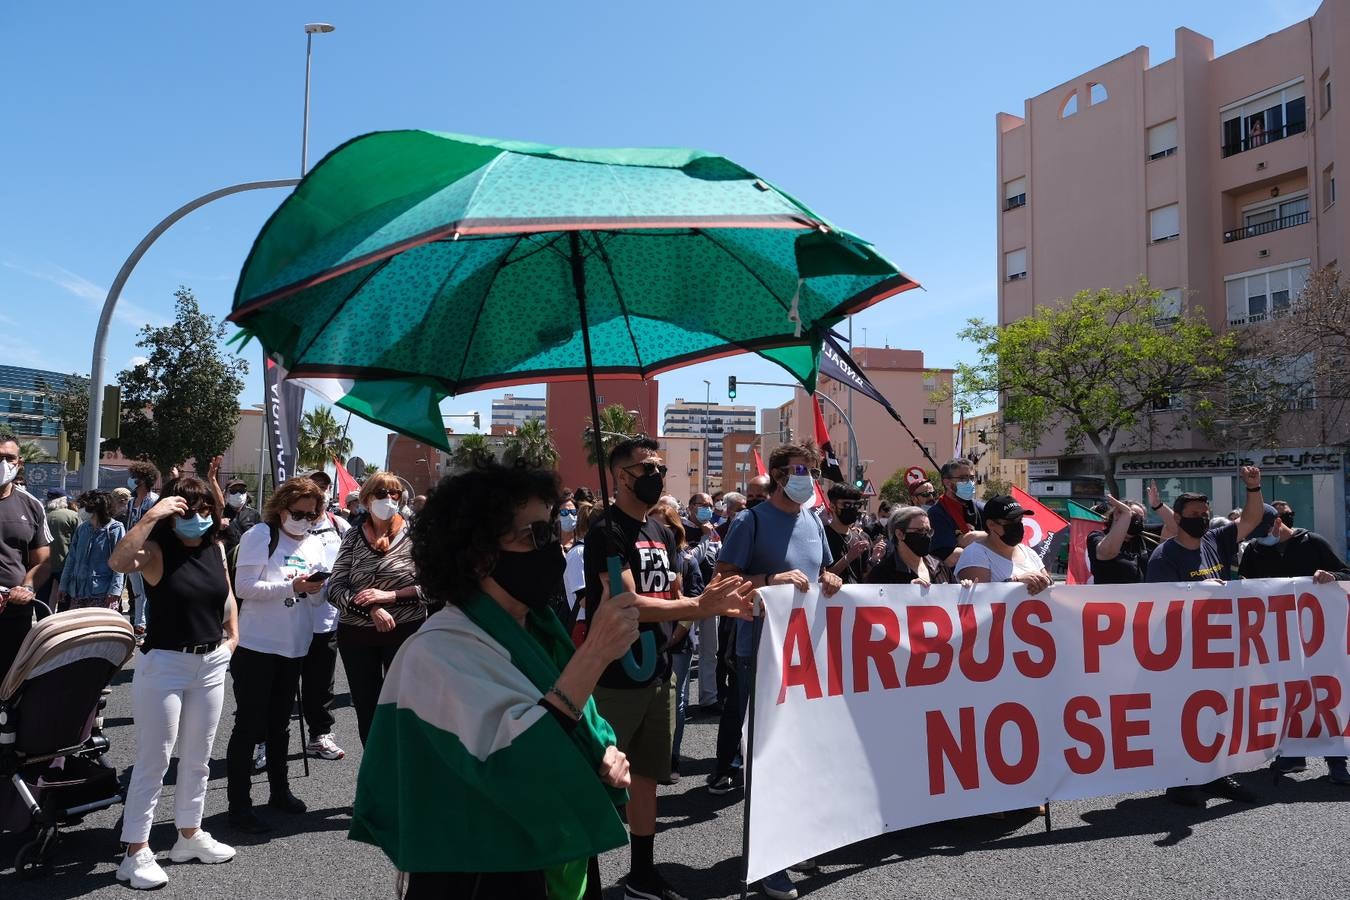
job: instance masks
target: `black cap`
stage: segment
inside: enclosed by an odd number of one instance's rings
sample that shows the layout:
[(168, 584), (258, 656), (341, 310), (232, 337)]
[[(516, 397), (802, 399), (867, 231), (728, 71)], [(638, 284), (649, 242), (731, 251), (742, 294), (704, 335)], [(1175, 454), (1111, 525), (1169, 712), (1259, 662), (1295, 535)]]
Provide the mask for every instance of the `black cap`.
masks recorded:
[(229, 481), (226, 486), (227, 493), (232, 488), (237, 486), (240, 487), (247, 488), (247, 484), (244, 480), (236, 478)]
[(1004, 495), (998, 495), (986, 501), (983, 511), (983, 516), (986, 520), (991, 519), (1000, 521), (1019, 518), (1025, 515), (1030, 516), (1035, 514), (1026, 509), (1013, 497)]
[(1263, 514), (1261, 522), (1257, 526), (1249, 535), (1249, 539), (1256, 539), (1268, 536), (1271, 527), (1278, 517), (1278, 513), (1273, 506), (1269, 504), (1265, 504), (1263, 508)]
[(63, 490), (57, 489), (48, 489), (46, 493), (46, 498), (48, 501), (58, 499), (66, 496), (66, 494)]

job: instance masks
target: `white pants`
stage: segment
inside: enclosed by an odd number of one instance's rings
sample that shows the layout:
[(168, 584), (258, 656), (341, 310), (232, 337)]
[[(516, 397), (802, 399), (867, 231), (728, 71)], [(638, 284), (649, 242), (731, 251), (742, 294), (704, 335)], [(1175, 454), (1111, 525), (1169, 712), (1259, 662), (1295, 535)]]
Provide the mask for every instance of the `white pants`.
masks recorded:
[(223, 702), (225, 677), (230, 657), (226, 644), (211, 653), (202, 655), (154, 649), (138, 658), (132, 686), (132, 704), (136, 737), (136, 757), (126, 799), (121, 840), (126, 843), (147, 843), (156, 808), (175, 743), (179, 745), (177, 777), (174, 791), (175, 823), (179, 829), (199, 828), (201, 824), (209, 774), (209, 762)]
[(710, 617), (697, 621), (698, 635), (699, 669), (697, 697), (699, 705), (706, 706), (716, 703), (718, 698), (717, 684), (716, 680), (718, 648), (718, 617)]

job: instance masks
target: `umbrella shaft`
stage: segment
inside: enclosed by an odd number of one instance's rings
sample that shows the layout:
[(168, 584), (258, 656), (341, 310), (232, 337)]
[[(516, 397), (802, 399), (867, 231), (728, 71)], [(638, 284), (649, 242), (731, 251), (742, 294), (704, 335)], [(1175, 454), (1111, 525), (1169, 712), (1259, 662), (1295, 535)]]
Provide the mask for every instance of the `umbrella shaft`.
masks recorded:
[(578, 231), (569, 231), (570, 258), (572, 279), (579, 312), (587, 379), (587, 384), (592, 415), (591, 437), (598, 471), (602, 508), (607, 508), (609, 503), (609, 492), (607, 474), (608, 461), (604, 457), (593, 360), (586, 301), (585, 273)]

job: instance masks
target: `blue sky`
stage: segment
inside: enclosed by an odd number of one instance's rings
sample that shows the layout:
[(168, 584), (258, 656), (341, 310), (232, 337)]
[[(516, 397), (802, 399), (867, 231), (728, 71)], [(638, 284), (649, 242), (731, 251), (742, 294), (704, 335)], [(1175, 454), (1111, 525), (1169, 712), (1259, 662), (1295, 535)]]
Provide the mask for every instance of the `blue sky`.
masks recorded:
[[(96, 319), (107, 287), (130, 250), (159, 219), (194, 196), (237, 182), (293, 177), (299, 168), (306, 21), (331, 21), (338, 30), (315, 39), (310, 142), (310, 164), (350, 136), (374, 130), (415, 127), (570, 145), (700, 147), (729, 156), (875, 244), (928, 289), (906, 293), (855, 317), (855, 340), (924, 350), (928, 365), (947, 366), (971, 353), (954, 336), (967, 317), (996, 312), (994, 113), (1021, 112), (1023, 100), (1143, 44), (1155, 63), (1172, 56), (1174, 27), (1184, 25), (1213, 38), (1219, 55), (1311, 15), (1317, 3), (1299, 0), (1094, 3), (693, 2), (680, 5), (619, 3), (245, 2), (206, 4), (147, 2), (87, 5), (77, 17), (64, 4), (6, 3), (0, 13), (0, 122), (0, 362), (87, 373)], [(257, 231), (283, 195), (274, 191), (234, 196), (195, 212), (163, 236), (132, 275), (109, 339), (109, 373), (129, 366), (139, 325), (169, 321), (174, 288), (185, 283), (216, 316), (227, 313), (240, 266)], [(704, 396), (703, 378), (713, 381), (713, 401), (725, 401), (726, 377), (782, 381), (781, 370), (750, 356), (681, 369), (660, 378), (661, 402)], [(383, 463), (384, 429), (353, 421), (356, 453)], [(450, 399), (446, 412), (487, 411), (498, 390)], [(785, 389), (743, 388), (737, 401), (769, 406), (788, 398)], [(244, 406), (262, 396), (255, 343)]]

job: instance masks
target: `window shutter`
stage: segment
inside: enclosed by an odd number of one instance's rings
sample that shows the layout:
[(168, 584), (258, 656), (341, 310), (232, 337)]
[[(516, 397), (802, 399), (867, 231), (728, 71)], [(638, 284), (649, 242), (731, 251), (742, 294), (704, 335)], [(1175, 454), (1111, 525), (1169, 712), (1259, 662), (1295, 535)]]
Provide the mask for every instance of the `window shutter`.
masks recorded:
[(1005, 255), (1006, 264), (1005, 275), (1010, 279), (1025, 274), (1026, 270), (1026, 251), (1024, 247), (1023, 249), (1012, 251)]
[(1150, 212), (1150, 240), (1156, 241), (1179, 235), (1180, 231), (1179, 222), (1179, 207), (1176, 203), (1156, 209)]
[(1013, 198), (1026, 193), (1026, 177), (1021, 177), (1005, 183), (1005, 200), (1009, 200)]
[(1244, 324), (1247, 316), (1246, 299), (1246, 278), (1237, 278), (1226, 282), (1226, 306), (1229, 325)]
[(1148, 132), (1148, 152), (1150, 156), (1160, 154), (1177, 147), (1177, 124), (1175, 119), (1152, 127)]

